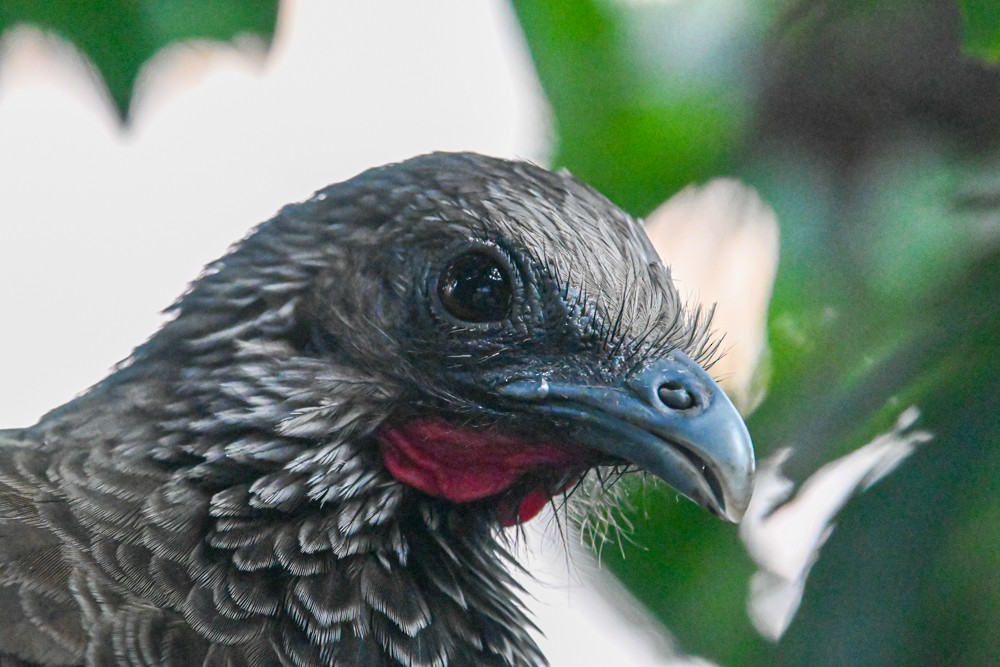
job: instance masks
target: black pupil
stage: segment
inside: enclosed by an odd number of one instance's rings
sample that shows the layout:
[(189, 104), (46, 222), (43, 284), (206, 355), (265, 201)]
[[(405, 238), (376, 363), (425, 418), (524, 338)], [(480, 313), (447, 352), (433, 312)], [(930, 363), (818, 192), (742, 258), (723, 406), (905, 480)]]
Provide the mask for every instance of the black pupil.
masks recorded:
[(476, 251), (460, 255), (449, 264), (442, 275), (439, 287), (441, 302), (452, 315), (462, 320), (472, 322), (485, 322), (501, 320), (507, 318), (512, 302), (512, 289), (509, 276), (498, 260), (486, 253)]

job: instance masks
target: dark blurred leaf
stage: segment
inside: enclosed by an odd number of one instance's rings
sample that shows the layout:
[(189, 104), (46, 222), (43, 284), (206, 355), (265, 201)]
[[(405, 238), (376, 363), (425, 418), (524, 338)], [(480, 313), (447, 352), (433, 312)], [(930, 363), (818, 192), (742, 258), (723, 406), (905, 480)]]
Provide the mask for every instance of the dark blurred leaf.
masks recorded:
[(96, 67), (121, 118), (127, 118), (135, 84), (142, 66), (159, 50), (175, 42), (193, 39), (226, 41), (243, 34), (257, 35), (269, 43), (274, 31), (279, 0), (70, 0), (4, 0), (0, 5), (0, 33), (22, 23), (32, 24), (58, 34), (73, 43)]
[(994, 0), (959, 0), (962, 18), (962, 38), (963, 46), (969, 54), (983, 59), (990, 62), (1000, 62), (1000, 5)]
[[(822, 464), (865, 443), (891, 425), (900, 411), (922, 395), (928, 380), (940, 372), (922, 346), (928, 319), (935, 315), (925, 305), (932, 294), (954, 280), (995, 243), (1000, 207), (994, 208), (987, 193), (994, 185), (976, 175), (995, 173), (997, 162), (964, 157), (924, 139), (883, 146), (847, 181), (833, 168), (809, 164), (801, 154), (788, 154), (749, 166), (747, 174), (777, 211), (783, 226), (782, 262), (771, 307), (770, 337), (774, 370), (769, 399), (753, 418), (754, 433), (765, 448), (795, 447), (789, 470), (799, 481)], [(963, 205), (969, 197), (983, 205)], [(968, 295), (963, 292), (952, 295), (958, 302)]]
[(920, 386), (912, 397), (922, 411), (921, 424), (932, 431), (936, 438), (883, 483), (850, 507), (815, 567), (801, 609), (771, 664), (808, 665), (923, 665), (938, 664), (988, 665), (996, 663), (995, 622), (1000, 609), (1000, 587), (993, 585), (1000, 566), (1000, 397), (995, 387), (1000, 368), (1000, 309), (983, 305), (1000, 303), (1000, 251), (979, 261), (962, 277), (939, 285), (934, 297), (923, 304), (928, 314), (905, 353), (897, 359), (901, 374), (914, 376)]

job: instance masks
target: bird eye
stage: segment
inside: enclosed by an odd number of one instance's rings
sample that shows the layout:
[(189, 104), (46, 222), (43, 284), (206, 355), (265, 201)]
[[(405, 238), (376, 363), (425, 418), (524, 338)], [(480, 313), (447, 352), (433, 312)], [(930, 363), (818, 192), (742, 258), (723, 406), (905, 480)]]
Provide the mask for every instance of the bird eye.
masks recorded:
[(444, 270), (438, 281), (438, 291), (441, 302), (450, 314), (463, 321), (479, 323), (503, 320), (509, 316), (513, 301), (513, 288), (509, 269), (502, 261), (488, 253), (480, 251), (470, 251), (455, 257)]

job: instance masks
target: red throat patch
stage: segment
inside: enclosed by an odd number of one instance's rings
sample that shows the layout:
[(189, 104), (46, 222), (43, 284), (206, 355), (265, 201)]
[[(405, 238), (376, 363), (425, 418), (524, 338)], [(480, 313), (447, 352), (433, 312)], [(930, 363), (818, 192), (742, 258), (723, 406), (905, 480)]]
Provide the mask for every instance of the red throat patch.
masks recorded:
[(497, 517), (505, 527), (528, 521), (539, 513), (554, 494), (565, 489), (552, 486), (567, 473), (577, 472), (569, 483), (573, 484), (594, 460), (587, 449), (566, 444), (533, 442), (491, 432), (459, 427), (438, 419), (417, 419), (396, 428), (381, 430), (377, 436), (385, 465), (394, 478), (433, 496), (460, 503), (498, 496)]

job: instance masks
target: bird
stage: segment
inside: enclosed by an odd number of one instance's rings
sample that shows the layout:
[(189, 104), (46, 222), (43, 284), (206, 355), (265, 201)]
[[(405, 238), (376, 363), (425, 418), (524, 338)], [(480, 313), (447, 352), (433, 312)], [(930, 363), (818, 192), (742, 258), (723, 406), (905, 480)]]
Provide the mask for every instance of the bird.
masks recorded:
[(706, 370), (720, 348), (707, 309), (686, 305), (638, 221), (568, 172), (471, 153), (432, 153), (372, 169), (283, 208), (206, 268), (167, 310), (164, 325), (97, 384), (28, 427), (0, 432), (0, 665), (369, 665), (526, 667), (546, 664), (512, 572), (518, 567), (510, 535), (550, 505), (573, 495), (602, 471), (643, 471), (722, 518), (736, 523), (748, 506), (755, 476), (753, 446), (743, 418)]

